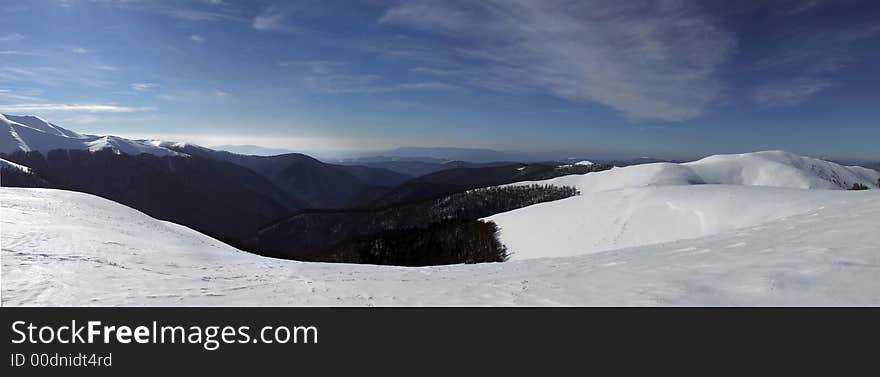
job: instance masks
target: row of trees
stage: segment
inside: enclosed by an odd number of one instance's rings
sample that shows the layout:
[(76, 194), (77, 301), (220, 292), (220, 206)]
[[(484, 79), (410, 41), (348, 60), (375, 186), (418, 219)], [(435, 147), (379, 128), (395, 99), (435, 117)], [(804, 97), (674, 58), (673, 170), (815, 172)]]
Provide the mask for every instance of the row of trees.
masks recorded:
[(372, 264), (408, 266), (422, 266), (465, 263), (502, 262), (508, 258), (507, 248), (498, 239), (498, 228), (495, 223), (476, 220), (464, 220), (459, 219), (445, 221), (431, 225), (426, 228), (411, 228), (390, 230), (364, 237), (358, 237), (342, 242), (324, 253), (318, 254), (309, 259), (315, 261)]
[[(543, 202), (558, 200), (577, 195), (578, 191), (572, 187), (533, 184), (527, 185), (480, 188), (418, 203), (414, 203), (379, 209), (370, 209), (306, 211), (261, 230), (259, 237), (259, 251), (267, 255), (285, 258), (308, 260), (326, 260), (326, 255), (333, 254), (341, 244), (355, 239), (359, 241), (349, 244), (346, 248), (366, 248), (367, 240), (378, 240), (384, 237), (401, 238), (401, 232), (416, 232), (420, 229), (428, 229), (437, 224), (452, 221), (467, 221), (474, 222), (481, 218)], [(467, 263), (464, 259), (456, 261), (446, 258), (447, 263)], [(359, 255), (369, 253), (363, 250)]]

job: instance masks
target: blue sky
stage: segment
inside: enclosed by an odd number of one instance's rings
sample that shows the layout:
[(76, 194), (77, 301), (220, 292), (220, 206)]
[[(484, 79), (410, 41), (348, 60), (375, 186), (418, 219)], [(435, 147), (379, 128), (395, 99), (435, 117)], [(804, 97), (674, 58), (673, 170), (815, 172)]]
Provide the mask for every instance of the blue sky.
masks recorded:
[(823, 0), (733, 1), (557, 1), (493, 0), (479, 1), (215, 1), (57, 0), (0, 3), (0, 112), (38, 115), (79, 132), (190, 141), (203, 144), (252, 144), (323, 153), (380, 150), (401, 146), (462, 146), (524, 151), (558, 151), (602, 155), (692, 158), (709, 154), (774, 149), (841, 159), (880, 159), (880, 3), (873, 1)]

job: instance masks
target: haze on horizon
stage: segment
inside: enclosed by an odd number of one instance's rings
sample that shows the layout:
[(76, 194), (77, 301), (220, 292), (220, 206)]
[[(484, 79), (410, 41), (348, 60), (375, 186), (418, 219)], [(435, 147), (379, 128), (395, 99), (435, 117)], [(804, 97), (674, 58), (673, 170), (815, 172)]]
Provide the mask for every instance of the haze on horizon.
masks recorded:
[(35, 114), (77, 132), (188, 141), (206, 145), (248, 144), (318, 153), (378, 151), (403, 146), (478, 147), (529, 152), (568, 151), (575, 153), (688, 159), (709, 154), (781, 149), (801, 154), (840, 159), (880, 160), (877, 91), (880, 80), (880, 3), (852, 0), (700, 1), (499, 1), (233, 1), (41, 0), (0, 4), (0, 113)]

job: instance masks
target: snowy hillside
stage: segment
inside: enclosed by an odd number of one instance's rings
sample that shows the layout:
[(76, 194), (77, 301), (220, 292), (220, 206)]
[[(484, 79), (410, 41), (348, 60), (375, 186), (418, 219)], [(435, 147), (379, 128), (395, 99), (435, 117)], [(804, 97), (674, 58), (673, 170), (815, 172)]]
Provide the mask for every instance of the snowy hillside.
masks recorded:
[(31, 169), (27, 167), (4, 159), (0, 159), (0, 169), (12, 169), (27, 173), (31, 173)]
[[(114, 202), (81, 193), (43, 189), (0, 189), (2, 228), (2, 305), (495, 305), (880, 305), (880, 236), (875, 221), (880, 215), (880, 189), (856, 192), (703, 185), (688, 187), (648, 188), (639, 195), (672, 198), (694, 194), (701, 206), (720, 212), (736, 207), (716, 202), (753, 196), (754, 203), (765, 203), (784, 213), (750, 226), (693, 239), (566, 258), (547, 258), (488, 264), (415, 268), (307, 263), (270, 259), (244, 253), (182, 226), (160, 221)], [(753, 217), (771, 213), (754, 210), (741, 214), (729, 213), (741, 226), (753, 222)], [(706, 222), (706, 229), (720, 226), (716, 223)], [(549, 218), (534, 217), (534, 225)], [(621, 203), (633, 204), (635, 200), (619, 199)], [(653, 199), (653, 205), (660, 206), (660, 199)]]
[[(854, 166), (843, 166), (835, 163), (813, 158), (805, 157), (782, 151), (765, 151), (731, 155), (714, 155), (697, 161), (679, 164), (675, 163), (653, 163), (616, 168), (603, 172), (561, 177), (543, 182), (553, 184), (575, 186), (585, 193), (637, 187), (671, 185), (716, 184), (764, 186), (810, 189), (848, 189), (855, 183), (861, 183), (873, 188), (878, 188), (879, 173), (875, 170)], [(530, 184), (534, 182), (525, 182), (521, 184)]]
[(172, 156), (185, 155), (159, 145), (143, 140), (132, 140), (114, 136), (81, 135), (75, 132), (65, 129), (34, 116), (16, 116), (0, 114), (0, 153), (12, 153), (18, 151), (38, 151), (44, 154), (53, 149), (66, 149), (95, 151), (109, 149), (118, 154), (137, 154), (146, 153), (158, 156)]
[(880, 172), (859, 167), (845, 167), (834, 163), (777, 151), (733, 155), (719, 155), (688, 163), (656, 163), (632, 166), (578, 176), (567, 176), (540, 182), (577, 187), (583, 195), (554, 202), (545, 203), (489, 217), (501, 227), (501, 240), (513, 254), (514, 259), (580, 255), (616, 249), (705, 236), (761, 224), (765, 222), (818, 210), (824, 207), (827, 199), (848, 200), (854, 193), (804, 189), (846, 189), (859, 182), (876, 190)]

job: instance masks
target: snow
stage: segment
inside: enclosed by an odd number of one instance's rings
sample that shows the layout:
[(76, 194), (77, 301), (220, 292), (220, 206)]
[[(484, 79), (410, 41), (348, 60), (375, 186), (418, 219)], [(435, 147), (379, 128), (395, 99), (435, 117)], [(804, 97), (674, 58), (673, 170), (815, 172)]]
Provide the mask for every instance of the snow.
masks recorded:
[(17, 151), (38, 151), (45, 155), (48, 151), (56, 149), (87, 150), (94, 152), (108, 148), (117, 154), (130, 154), (134, 155), (145, 153), (161, 156), (187, 156), (162, 146), (154, 145), (144, 140), (132, 140), (114, 136), (82, 135), (55, 125), (33, 116), (17, 116), (0, 114), (0, 153), (13, 153)]
[(858, 182), (877, 189), (880, 172), (860, 167), (847, 167), (823, 160), (800, 156), (782, 151), (766, 151), (751, 153), (728, 155), (716, 155), (692, 162), (679, 164), (675, 163), (653, 163), (622, 167), (616, 167), (610, 170), (582, 175), (571, 175), (544, 181), (549, 184), (575, 186), (583, 193), (599, 192), (624, 188), (670, 185), (718, 184), (781, 187), (810, 189), (846, 189)]
[(850, 200), (851, 192), (842, 191), (808, 190), (727, 185), (698, 185), (694, 186), (662, 186), (624, 189), (594, 193), (536, 205), (488, 217), (501, 227), (501, 239), (511, 253), (513, 259), (520, 259), (582, 255), (610, 250), (700, 237), (757, 225), (773, 220), (815, 211), (830, 202)]
[[(641, 196), (659, 205), (662, 197), (674, 199), (692, 194), (702, 203), (689, 206), (721, 211), (734, 206), (715, 202), (751, 197), (786, 212), (752, 226), (717, 231), (702, 237), (570, 257), (529, 259), (497, 263), (416, 268), (295, 262), (261, 257), (240, 251), (183, 226), (157, 220), (125, 206), (88, 194), (46, 189), (0, 189), (2, 231), (2, 304), (11, 306), (106, 305), (146, 306), (245, 305), (298, 305), (321, 306), (358, 305), (880, 305), (880, 236), (874, 220), (880, 216), (880, 190), (846, 191), (703, 185), (620, 190), (621, 194)], [(730, 212), (736, 222), (753, 223), (752, 216), (773, 212), (752, 208), (741, 214)], [(622, 198), (619, 203), (636, 204), (636, 198)], [(550, 218), (534, 217), (535, 224)], [(707, 229), (719, 224), (708, 222)]]
[(501, 239), (516, 259), (583, 255), (627, 247), (647, 245), (706, 236), (761, 224), (768, 221), (813, 211), (834, 200), (847, 200), (853, 196), (851, 192), (828, 192), (832, 189), (843, 190), (858, 182), (876, 189), (880, 173), (870, 169), (843, 166), (830, 162), (779, 151), (768, 151), (733, 155), (718, 155), (687, 163), (655, 163), (632, 166), (594, 173), (561, 177), (537, 183), (575, 186), (583, 195), (554, 202), (540, 204), (488, 217), (501, 227)]
[(4, 159), (0, 159), (0, 168), (5, 169), (13, 169), (21, 171), (26, 173), (30, 173), (31, 169), (30, 168)]
[[(775, 151), (745, 154), (715, 156), (684, 164), (654, 163), (549, 180), (544, 183), (576, 186), (583, 195), (499, 214), (488, 218), (500, 224), (502, 241), (514, 255), (509, 262), (412, 268), (384, 266), (309, 263), (266, 258), (246, 253), (185, 227), (152, 218), (131, 208), (91, 195), (61, 190), (0, 188), (0, 243), (2, 247), (2, 305), (35, 305), (164, 305), (307, 305), (312, 306), (497, 305), (880, 305), (880, 233), (875, 220), (880, 216), (880, 191), (877, 187), (878, 172)], [(875, 189), (862, 191), (842, 190), (857, 181)]]
[(34, 116), (19, 116), (0, 114), (3, 117), (8, 121), (15, 122), (24, 125), (51, 135), (74, 138), (82, 138), (82, 135), (77, 133), (60, 127), (46, 121), (41, 118)]
[(571, 168), (575, 166), (591, 166), (595, 164), (591, 161), (585, 160), (581, 161), (580, 161), (573, 164), (567, 164), (559, 165), (558, 164), (557, 169)]
[(88, 150), (93, 152), (108, 149), (112, 151), (116, 154), (121, 154), (136, 155), (145, 153), (155, 155), (160, 157), (165, 156), (178, 156), (183, 154), (161, 146), (156, 146), (149, 142), (138, 140), (131, 140), (114, 136), (104, 136), (86, 143)]

